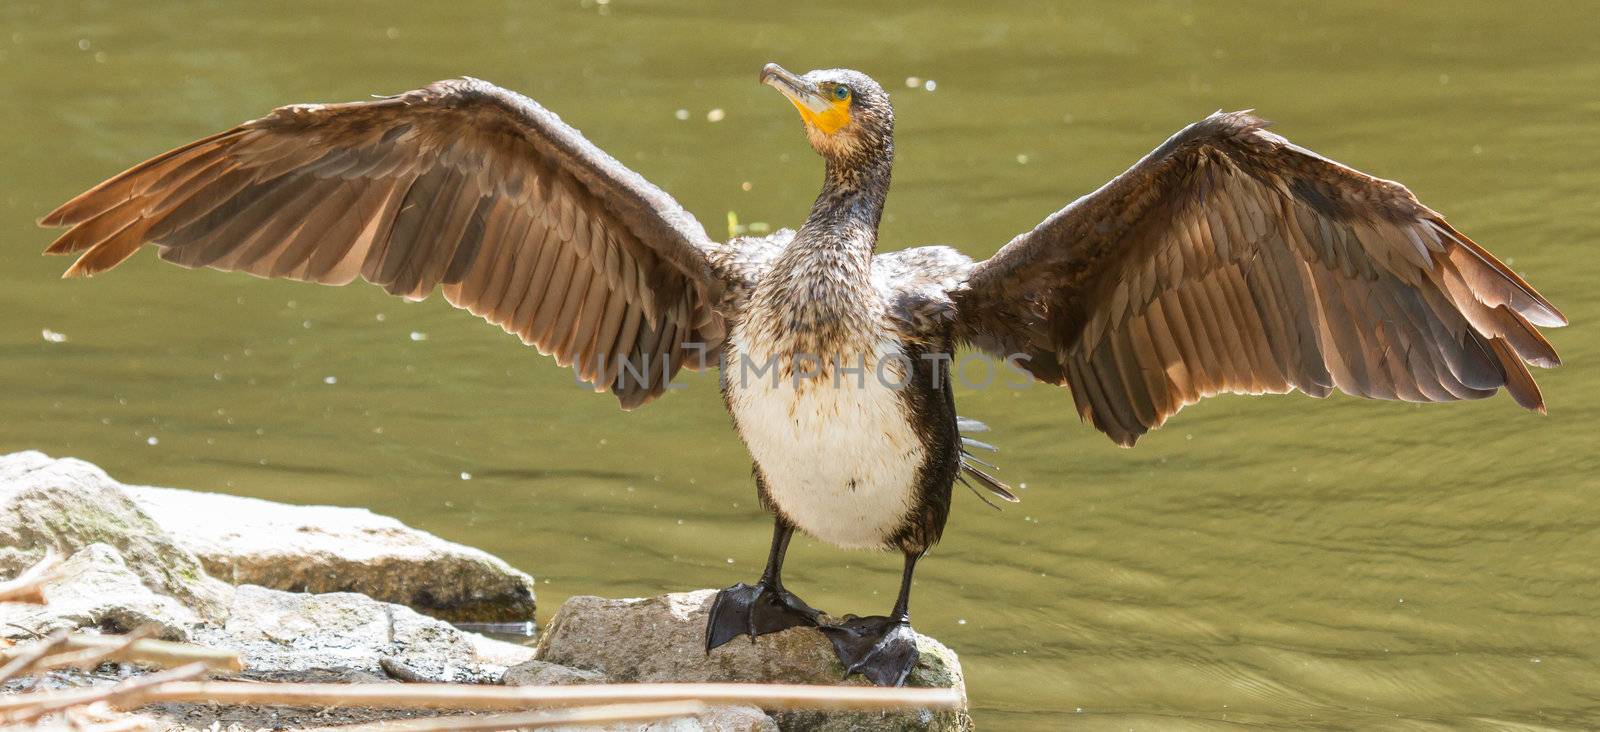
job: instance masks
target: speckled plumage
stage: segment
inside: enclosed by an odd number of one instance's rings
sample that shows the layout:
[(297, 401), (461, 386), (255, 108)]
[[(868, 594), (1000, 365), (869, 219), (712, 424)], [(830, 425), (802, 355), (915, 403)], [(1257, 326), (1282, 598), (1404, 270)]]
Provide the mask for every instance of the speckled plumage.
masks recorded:
[[(916, 266), (950, 254), (937, 251), (876, 256), (877, 230), (888, 191), (893, 157), (893, 117), (886, 92), (861, 74), (833, 70), (811, 75), (849, 85), (853, 92), (851, 126), (829, 137), (808, 127), (811, 142), (826, 161), (823, 186), (805, 223), (794, 234), (780, 233), (783, 242), (750, 242), (745, 254), (713, 259), (713, 266), (739, 266), (730, 304), (738, 309), (721, 311), (731, 325), (722, 373), (723, 395), (738, 431), (754, 457), (762, 500), (800, 529), (841, 546), (897, 548), (919, 554), (939, 539), (959, 458), (952, 406), (945, 405), (949, 381), (937, 382), (919, 355), (926, 346), (948, 349), (949, 321), (939, 324), (929, 317), (937, 312), (916, 303), (945, 297)], [(752, 365), (773, 367), (776, 381), (751, 377)]]

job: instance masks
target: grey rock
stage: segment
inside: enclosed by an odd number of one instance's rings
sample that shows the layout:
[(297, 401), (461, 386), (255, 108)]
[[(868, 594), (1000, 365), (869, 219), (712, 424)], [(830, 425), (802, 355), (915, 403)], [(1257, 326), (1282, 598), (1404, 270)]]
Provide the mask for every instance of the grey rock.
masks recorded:
[(736, 732), (777, 732), (780, 728), (775, 720), (758, 707), (746, 705), (716, 707), (694, 720), (702, 729), (709, 730)]
[(222, 626), (201, 626), (192, 633), (193, 642), (240, 651), (244, 659), (246, 677), (279, 681), (368, 681), (393, 680), (398, 676), (437, 682), (491, 683), (500, 679), (507, 667), (529, 660), (534, 650), (462, 631), (444, 622), (401, 606), (380, 602), (356, 593), (301, 594), (245, 585), (237, 588), (228, 621)]
[(593, 670), (579, 669), (539, 660), (530, 660), (507, 669), (502, 679), (501, 684), (517, 686), (532, 685), (552, 686), (607, 683), (607, 678), (602, 674)]
[(167, 488), (129, 486), (126, 491), (183, 547), (199, 557), (211, 575), (238, 584), (252, 584), (293, 592), (357, 592), (382, 601), (405, 605), (432, 616), (456, 622), (510, 622), (532, 620), (535, 610), (534, 579), (486, 552), (444, 540), (395, 520), (363, 509), (326, 506), (298, 506), (242, 497)]
[(127, 570), (138, 576), (149, 590), (174, 598), (202, 619), (218, 621), (225, 618), (232, 590), (227, 584), (207, 576), (199, 559), (179, 545), (100, 468), (76, 459), (53, 459), (35, 450), (0, 456), (0, 572), (14, 574), (41, 559), (48, 550), (69, 556), (92, 544), (103, 544), (115, 549)]
[[(706, 654), (703, 648), (703, 633), (714, 589), (639, 599), (610, 599), (582, 596), (571, 598), (559, 608), (539, 641), (538, 660), (597, 672), (614, 682), (675, 682), (727, 681), (869, 685), (858, 676), (842, 681), (843, 671), (828, 640), (817, 630), (798, 628), (759, 637), (752, 642), (739, 638)], [(968, 730), (972, 721), (965, 710), (936, 712), (926, 711), (880, 714), (799, 712), (781, 712), (773, 715), (783, 730)], [(908, 686), (956, 688), (965, 694), (964, 681), (957, 655), (934, 639), (918, 635), (920, 658), (908, 681)]]
[[(758, 707), (747, 705), (731, 705), (713, 708), (694, 718), (674, 719), (640, 726), (624, 724), (604, 726), (606, 730), (637, 730), (641, 732), (696, 732), (703, 730), (742, 732), (777, 732), (777, 723)], [(507, 670), (502, 680), (505, 685), (538, 685), (551, 686), (608, 683), (606, 677), (599, 672), (571, 667), (540, 660), (529, 660)]]
[[(320, 507), (305, 509), (266, 502), (167, 489), (125, 487), (89, 463), (26, 452), (0, 456), (0, 576), (17, 573), (52, 550), (69, 555), (57, 578), (43, 588), (48, 605), (0, 604), (0, 635), (24, 635), (66, 627), (97, 627), (118, 632), (153, 623), (164, 637), (235, 649), (245, 655), (247, 674), (261, 678), (307, 680), (390, 680), (398, 676), (437, 681), (493, 682), (509, 667), (531, 659), (532, 649), (488, 639), (403, 607), (354, 593), (300, 594), (251, 585), (233, 586), (211, 576), (188, 544), (210, 551), (229, 541), (244, 549), (276, 545), (280, 551), (254, 560), (285, 562), (288, 576), (336, 572), (348, 577), (361, 574), (368, 559), (375, 570), (359, 580), (413, 600), (433, 592), (459, 608), (475, 599), (496, 603), (496, 594), (473, 589), (492, 577), (525, 605), (508, 604), (519, 617), (532, 611), (531, 579), (484, 553), (447, 543), (370, 512)], [(346, 552), (334, 559), (334, 544), (348, 544)], [(318, 519), (338, 528), (320, 528)], [(257, 572), (246, 568), (229, 576)]]
[[(483, 553), (450, 544), (363, 511), (320, 509), (307, 513), (265, 502), (207, 496), (192, 492), (122, 486), (88, 463), (29, 452), (0, 456), (0, 578), (16, 574), (52, 550), (68, 556), (56, 576), (43, 586), (44, 606), (0, 602), (0, 637), (20, 638), (61, 628), (98, 628), (119, 633), (153, 623), (162, 637), (239, 651), (245, 660), (245, 677), (291, 681), (422, 680), (444, 682), (490, 683), (500, 681), (507, 669), (530, 660), (534, 649), (485, 638), (405, 607), (353, 593), (302, 594), (245, 584), (235, 587), (208, 575), (200, 559), (172, 536), (176, 533), (227, 537), (204, 523), (221, 522), (227, 512), (295, 516), (298, 534), (318, 533), (311, 518), (360, 522), (351, 535), (328, 531), (316, 541), (348, 543), (358, 546), (327, 571), (356, 573), (362, 555), (392, 571), (392, 562), (416, 561), (415, 577), (435, 573), (433, 588), (463, 588), (451, 597), (500, 601), (473, 588), (481, 577), (459, 567), (474, 562), (512, 587), (526, 587), (526, 612), (532, 613), (531, 579)], [(208, 727), (212, 721), (231, 728), (324, 726), (337, 717), (361, 721), (414, 716), (418, 711), (368, 710), (292, 710), (246, 707), (212, 708), (201, 705), (166, 705), (165, 717), (175, 728)], [(247, 534), (282, 530), (289, 522), (278, 520), (236, 524), (238, 541), (253, 545), (284, 544), (280, 536)], [(208, 710), (215, 712), (209, 722), (192, 724)], [(389, 577), (389, 588), (415, 587)], [(299, 545), (313, 552), (314, 542)]]
[(775, 720), (757, 707), (748, 705), (713, 707), (706, 712), (691, 718), (680, 718), (641, 725), (615, 725), (605, 729), (632, 732), (777, 732), (780, 728)]
[(357, 592), (455, 622), (514, 622), (532, 620), (535, 608), (534, 579), (484, 551), (447, 541), (363, 509), (288, 505), (255, 499), (175, 489), (123, 485), (92, 464), (73, 459), (54, 459), (33, 450), (0, 456), (0, 572), (16, 572), (38, 560), (50, 548), (67, 555), (93, 542), (111, 545), (151, 587), (181, 600), (204, 619), (222, 621), (229, 602), (228, 582), (304, 592)]
[(755, 706), (745, 705), (714, 707), (696, 717), (684, 717), (649, 723), (621, 723), (605, 725), (576, 727), (564, 726), (545, 728), (553, 732), (592, 732), (598, 729), (607, 732), (777, 732), (780, 728), (774, 719)]
[(116, 549), (106, 544), (94, 543), (79, 550), (62, 563), (55, 578), (44, 585), (42, 591), (47, 601), (46, 606), (0, 602), (0, 636), (46, 634), (55, 630), (93, 627), (112, 632), (127, 632), (146, 625), (154, 625), (158, 630), (157, 636), (169, 640), (188, 641), (192, 628), (202, 621), (195, 613), (170, 596), (153, 592), (138, 573), (131, 569)]
[(56, 579), (43, 586), (46, 606), (0, 603), (0, 635), (30, 635), (65, 628), (97, 628), (111, 632), (126, 632), (146, 624), (156, 625), (160, 637), (239, 651), (245, 663), (244, 677), (288, 681), (362, 681), (417, 680), (478, 683), (499, 681), (507, 668), (531, 660), (534, 650), (464, 631), (406, 608), (352, 593), (300, 594), (247, 585), (234, 589), (225, 623), (206, 622), (176, 599), (151, 589), (111, 545), (91, 544), (65, 560)]

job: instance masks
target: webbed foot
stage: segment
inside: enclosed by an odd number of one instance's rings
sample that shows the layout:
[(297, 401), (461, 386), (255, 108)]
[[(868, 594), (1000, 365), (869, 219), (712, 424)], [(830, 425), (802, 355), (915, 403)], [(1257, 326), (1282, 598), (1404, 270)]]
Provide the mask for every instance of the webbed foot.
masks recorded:
[(918, 651), (914, 633), (907, 619), (881, 616), (858, 617), (851, 615), (838, 624), (820, 626), (821, 631), (831, 640), (838, 657), (846, 669), (846, 677), (858, 672), (878, 686), (903, 686), (918, 659)]
[(706, 651), (708, 652), (740, 635), (747, 635), (752, 638), (794, 627), (815, 627), (819, 625), (820, 612), (812, 608), (799, 598), (781, 587), (774, 587), (764, 581), (752, 585), (740, 583), (720, 591), (712, 604), (706, 630)]

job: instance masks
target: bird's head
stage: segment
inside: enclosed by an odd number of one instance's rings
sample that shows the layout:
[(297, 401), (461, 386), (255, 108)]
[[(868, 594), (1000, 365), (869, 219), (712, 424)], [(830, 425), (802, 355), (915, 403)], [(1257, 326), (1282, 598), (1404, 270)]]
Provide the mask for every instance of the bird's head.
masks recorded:
[(887, 92), (864, 73), (846, 69), (815, 70), (798, 76), (775, 64), (769, 63), (761, 70), (760, 81), (784, 94), (797, 109), (803, 121), (809, 142), (816, 151), (831, 163), (854, 167), (892, 155), (893, 115)]

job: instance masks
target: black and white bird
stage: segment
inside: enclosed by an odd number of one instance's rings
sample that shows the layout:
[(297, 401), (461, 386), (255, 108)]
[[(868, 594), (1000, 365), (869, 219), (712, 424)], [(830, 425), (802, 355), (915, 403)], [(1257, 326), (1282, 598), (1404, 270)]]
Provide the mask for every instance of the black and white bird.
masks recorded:
[[(951, 389), (948, 357), (958, 346), (976, 347), (1046, 383), (1068, 387), (1078, 415), (1125, 447), (1201, 397), (1222, 393), (1342, 392), (1372, 398), (1438, 402), (1489, 397), (1502, 386), (1525, 408), (1543, 411), (1543, 400), (1525, 364), (1554, 367), (1558, 356), (1535, 326), (1564, 326), (1565, 318), (1527, 283), (1396, 183), (1374, 178), (1286, 141), (1249, 113), (1217, 113), (1178, 132), (1126, 172), (1016, 237), (983, 263), (941, 245), (877, 254), (877, 231), (891, 180), (894, 118), (886, 91), (859, 71), (819, 70), (799, 76), (769, 64), (759, 78), (792, 101), (825, 168), (823, 188), (800, 229), (718, 243), (676, 202), (531, 100), (477, 79), (457, 79), (369, 102), (290, 106), (148, 160), (63, 204), (40, 223), (70, 228), (47, 251), (82, 254), (66, 273), (89, 276), (115, 266), (149, 242), (170, 262), (331, 284), (363, 279), (414, 300), (441, 288), (447, 301), (504, 328), (634, 409), (661, 395), (679, 369), (720, 365), (723, 398), (754, 463), (756, 490), (777, 519), (767, 568), (756, 584), (730, 587), (718, 594), (705, 635), (708, 652), (734, 637), (820, 626), (847, 668), (880, 684), (901, 685), (918, 657), (907, 607), (914, 566), (943, 533), (955, 481), (972, 479), (1005, 499), (1013, 497), (966, 454)], [(905, 562), (898, 599), (888, 615), (837, 619), (814, 610), (784, 587), (780, 569), (795, 529), (839, 546), (900, 551)]]

